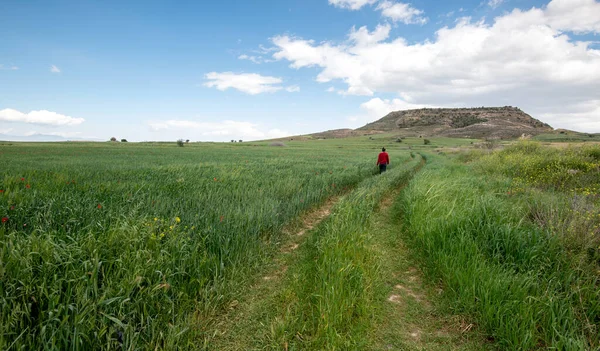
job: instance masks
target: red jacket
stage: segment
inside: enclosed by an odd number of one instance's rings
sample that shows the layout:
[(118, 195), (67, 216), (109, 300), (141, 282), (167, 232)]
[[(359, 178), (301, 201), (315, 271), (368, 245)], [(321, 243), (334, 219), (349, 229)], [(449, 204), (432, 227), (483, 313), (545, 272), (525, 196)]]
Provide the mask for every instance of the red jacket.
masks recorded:
[(386, 165), (390, 163), (389, 158), (389, 156), (387, 152), (381, 152), (378, 157), (377, 164), (377, 165), (386, 164)]

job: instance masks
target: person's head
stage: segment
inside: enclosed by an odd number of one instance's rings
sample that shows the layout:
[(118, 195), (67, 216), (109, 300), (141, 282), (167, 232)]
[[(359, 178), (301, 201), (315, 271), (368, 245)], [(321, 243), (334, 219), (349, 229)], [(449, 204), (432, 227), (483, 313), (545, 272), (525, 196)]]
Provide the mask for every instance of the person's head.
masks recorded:
[(382, 149), (382, 152), (385, 152), (386, 150), (384, 146)]

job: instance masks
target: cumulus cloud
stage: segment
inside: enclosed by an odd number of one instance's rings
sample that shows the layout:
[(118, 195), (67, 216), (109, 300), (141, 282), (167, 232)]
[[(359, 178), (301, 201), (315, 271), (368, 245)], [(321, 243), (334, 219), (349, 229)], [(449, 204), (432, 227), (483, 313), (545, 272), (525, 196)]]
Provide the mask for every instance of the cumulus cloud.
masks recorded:
[(203, 84), (208, 87), (214, 87), (219, 90), (224, 91), (230, 88), (236, 89), (243, 92), (251, 95), (255, 95), (263, 93), (273, 93), (283, 89), (283, 88), (280, 84), (284, 81), (280, 78), (268, 76), (263, 76), (259, 74), (251, 73), (242, 73), (224, 72), (220, 73), (216, 72), (212, 72), (205, 75), (207, 82)]
[(390, 19), (397, 22), (401, 22), (407, 24), (424, 24), (427, 22), (427, 18), (420, 16), (425, 12), (413, 7), (409, 4), (399, 2), (395, 3), (387, 0), (382, 2), (378, 5), (377, 9), (381, 11), (382, 16)]
[(253, 139), (265, 139), (276, 138), (290, 135), (288, 132), (277, 129), (272, 129), (265, 131), (258, 129), (259, 125), (249, 122), (244, 122), (228, 120), (217, 122), (202, 122), (187, 120), (165, 120), (167, 121), (150, 122), (149, 126), (152, 131), (177, 131), (190, 133), (191, 132), (198, 135), (212, 138), (217, 137)]
[(0, 121), (11, 122), (15, 122), (53, 126), (72, 126), (82, 124), (85, 120), (82, 118), (75, 118), (68, 116), (45, 110), (32, 111), (28, 113), (23, 113), (13, 109), (0, 110)]
[(329, 0), (329, 4), (341, 8), (353, 10), (358, 10), (364, 6), (367, 5), (371, 5), (378, 1), (379, 0)]
[(55, 73), (60, 73), (61, 71), (57, 66), (53, 65), (51, 65), (50, 70), (50, 72)]
[(588, 33), (592, 32), (597, 34), (600, 33), (600, 3), (595, 0), (553, 0), (548, 5), (541, 15), (538, 11), (538, 16), (542, 16), (545, 21), (552, 27), (557, 30), (570, 31), (577, 33)]
[[(584, 122), (568, 121), (569, 113), (578, 113), (582, 120), (591, 120), (594, 109), (589, 102), (597, 99), (598, 83), (600, 79), (600, 50), (594, 49), (589, 42), (579, 41), (568, 33), (600, 33), (600, 3), (593, 0), (553, 0), (544, 8), (535, 8), (525, 11), (517, 9), (496, 18), (490, 23), (463, 18), (451, 27), (443, 27), (436, 32), (435, 38), (418, 43), (408, 43), (403, 37), (390, 38), (389, 26), (381, 25), (371, 32), (365, 27), (350, 30), (347, 41), (342, 43), (321, 42), (284, 35), (272, 38), (276, 50), (272, 57), (277, 60), (288, 60), (291, 68), (316, 67), (320, 69), (315, 80), (323, 83), (337, 80), (346, 84), (345, 94), (370, 96), (380, 93), (395, 93), (414, 104), (479, 106), (486, 105), (517, 105), (537, 117), (548, 116), (559, 108), (563, 117), (559, 126), (578, 128), (585, 127)], [(588, 110), (580, 111), (574, 106), (584, 106)]]

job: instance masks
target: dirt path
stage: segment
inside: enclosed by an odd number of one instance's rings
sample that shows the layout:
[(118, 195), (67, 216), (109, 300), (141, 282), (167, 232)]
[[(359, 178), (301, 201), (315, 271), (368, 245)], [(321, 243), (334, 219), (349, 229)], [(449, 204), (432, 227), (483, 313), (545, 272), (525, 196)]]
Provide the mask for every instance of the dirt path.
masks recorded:
[[(399, 188), (390, 192), (383, 200), (372, 218), (370, 232), (376, 243), (375, 250), (382, 259), (381, 272), (383, 287), (379, 308), (366, 349), (371, 350), (485, 350), (492, 349), (482, 336), (477, 333), (477, 328), (460, 318), (446, 316), (437, 312), (434, 301), (436, 292), (428, 289), (423, 283), (421, 274), (402, 242), (401, 225), (399, 217), (399, 207), (394, 203), (403, 189)], [(278, 327), (278, 319), (286, 305), (285, 296), (281, 296), (285, 282), (284, 276), (288, 267), (298, 260), (298, 249), (309, 235), (311, 230), (328, 217), (333, 206), (339, 201), (340, 197), (335, 197), (328, 200), (325, 204), (303, 216), (300, 224), (285, 230), (286, 235), (280, 250), (269, 265), (260, 273), (246, 296), (241, 300), (232, 302), (228, 313), (218, 316), (210, 325), (214, 332), (204, 340), (203, 350), (251, 350), (264, 349), (270, 344), (268, 339), (277, 331), (270, 329)], [(418, 167), (417, 171), (424, 165), (423, 161)]]
[(215, 331), (211, 337), (204, 341), (204, 350), (249, 350), (256, 349), (256, 346), (265, 335), (265, 329), (270, 327), (260, 322), (268, 320), (278, 312), (274, 303), (277, 298), (277, 294), (282, 291), (282, 278), (287, 270), (288, 265), (295, 261), (297, 250), (312, 229), (329, 216), (331, 210), (341, 197), (342, 195), (330, 198), (321, 206), (305, 214), (299, 224), (292, 225), (284, 229), (285, 237), (280, 250), (275, 256), (271, 264), (263, 269), (243, 300), (233, 302), (228, 313), (217, 318), (213, 324)]
[(423, 282), (422, 275), (416, 263), (403, 243), (400, 209), (396, 202), (402, 189), (397, 189), (384, 200), (372, 221), (371, 233), (377, 243), (376, 249), (382, 259), (381, 274), (384, 281), (384, 290), (381, 295), (381, 309), (377, 318), (378, 322), (373, 326), (369, 349), (374, 350), (494, 350), (483, 336), (479, 335), (476, 327), (458, 316), (448, 316), (438, 312), (435, 305), (437, 291), (426, 286)]

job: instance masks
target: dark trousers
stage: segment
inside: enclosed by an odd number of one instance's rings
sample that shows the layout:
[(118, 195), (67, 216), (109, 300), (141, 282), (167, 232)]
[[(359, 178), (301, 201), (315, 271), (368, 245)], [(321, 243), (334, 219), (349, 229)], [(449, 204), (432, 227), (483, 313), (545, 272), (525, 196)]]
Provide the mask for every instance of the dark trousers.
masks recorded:
[(379, 167), (380, 174), (386, 171), (386, 169), (387, 165), (385, 164), (380, 164)]

